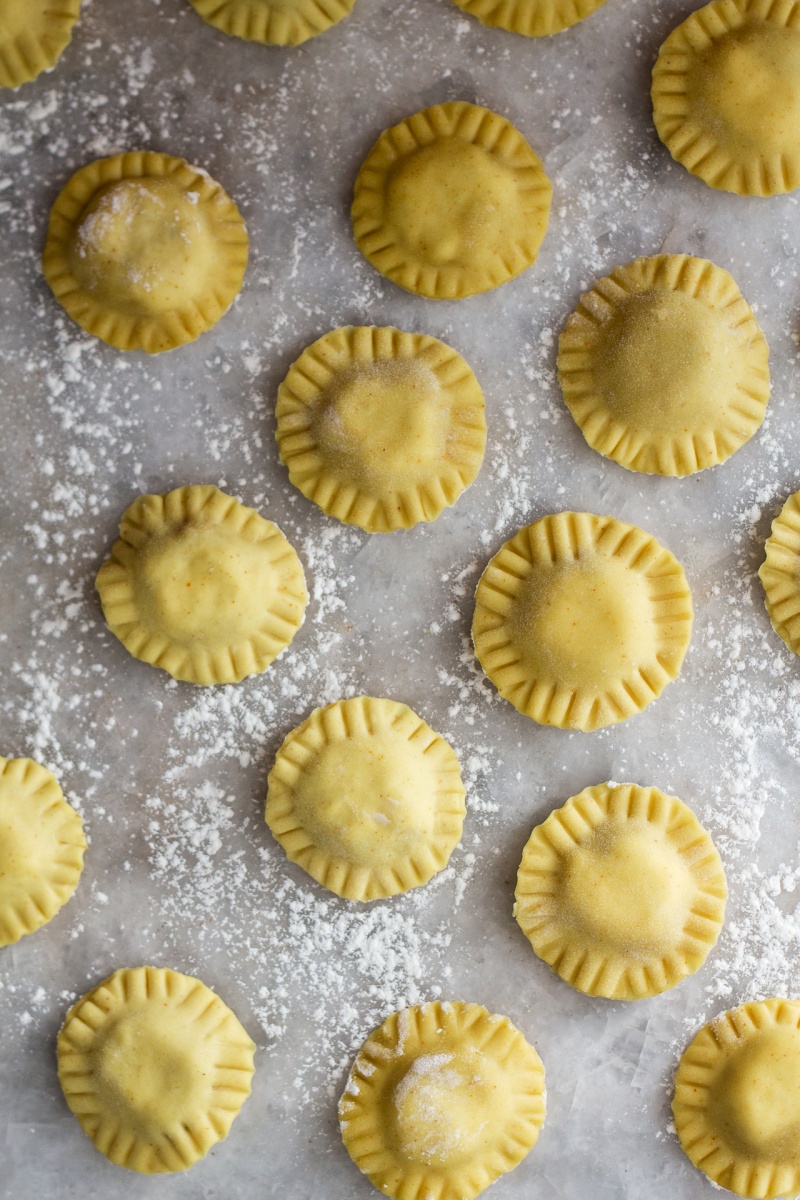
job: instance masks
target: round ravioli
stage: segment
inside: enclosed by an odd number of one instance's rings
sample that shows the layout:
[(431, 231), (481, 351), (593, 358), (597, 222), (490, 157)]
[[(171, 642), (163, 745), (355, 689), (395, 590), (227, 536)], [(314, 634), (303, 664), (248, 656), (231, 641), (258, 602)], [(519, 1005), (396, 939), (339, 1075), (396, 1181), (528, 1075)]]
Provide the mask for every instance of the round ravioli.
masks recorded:
[(591, 447), (630, 470), (681, 477), (723, 462), (755, 433), (763, 421), (769, 397), (768, 347), (756, 320), (730, 274), (708, 261), (680, 254), (638, 259), (599, 281), (581, 300), (560, 337), (558, 361), (559, 379), (567, 406)]
[(473, 1200), (498, 1177), (516, 1167), (535, 1144), (545, 1119), (545, 1082), (543, 1065), (535, 1050), (505, 1016), (493, 1015), (477, 1004), (444, 1001), (394, 1012), (365, 1042), (355, 1060), (338, 1107), (344, 1145), (357, 1166), (383, 1194), (398, 1200)]
[(763, 1200), (796, 1195), (800, 1189), (800, 1001), (777, 998), (748, 1003), (724, 1013), (703, 1027), (684, 1053), (677, 1072), (672, 1106), (676, 1130), (686, 1155), (713, 1182), (741, 1196)]
[(117, 349), (161, 353), (192, 341), (217, 323), (241, 289), (248, 256), (248, 237), (244, 223), (231, 197), (203, 170), (166, 154), (139, 151), (95, 161), (77, 172), (60, 192), (51, 212), (43, 260), (44, 275), (58, 301), (82, 328)]
[(500, 693), (522, 713), (542, 724), (589, 731), (625, 720), (649, 705), (679, 672), (691, 635), (693, 608), (689, 587), (681, 563), (649, 534), (614, 518), (586, 513), (564, 512), (543, 518), (519, 531), (491, 560), (478, 583), (472, 632), (477, 658)]
[(0, 88), (15, 88), (30, 81), (54, 66), (71, 40), (73, 28), (79, 17), (81, 0), (0, 0)]
[(197, 12), (209, 23), (225, 33), (246, 40), (265, 44), (295, 46), (325, 31), (348, 15), (353, 7), (355, 0), (189, 0)]
[(30, 759), (7, 759), (0, 756), (0, 947), (12, 944), (50, 921), (75, 892), (82, 872), (86, 844), (81, 817), (65, 799), (58, 783), (50, 772)]
[(471, 368), (455, 351), (433, 337), (403, 332), (394, 328), (346, 327), (329, 333), (310, 346), (293, 365), (278, 391), (276, 437), (292, 483), (329, 515), (372, 532), (387, 532), (434, 520), (476, 477), (484, 455), (486, 432), (483, 393)]
[(57, 1041), (58, 1076), (67, 1104), (97, 1149), (115, 1164), (146, 1174), (177, 1172), (192, 1166), (228, 1135), (235, 1118), (250, 1093), (255, 1046), (233, 1012), (201, 981), (169, 969), (146, 967), (120, 969), (81, 998), (69, 1011)]
[(773, 628), (794, 653), (800, 654), (800, 491), (788, 497), (778, 517), (772, 522), (771, 536), (766, 540), (765, 560), (758, 571), (765, 593), (766, 605)]
[(462, 10), (475, 17), (485, 26), (501, 28), (527, 37), (537, 37), (558, 33), (580, 22), (603, 4), (606, 0), (453, 0)]
[(134, 657), (159, 667), (177, 679), (205, 685), (236, 682), (263, 671), (291, 641), (301, 625), (308, 599), (303, 569), (295, 550), (275, 525), (214, 486), (192, 485), (161, 495), (142, 495), (122, 514), (119, 539), (98, 574), (96, 582), (107, 624)]
[(535, 828), (523, 852), (516, 888), (515, 917), (536, 953), (569, 985), (589, 995), (628, 1000), (653, 996), (672, 987), (702, 966), (721, 931), (727, 894), (725, 874), (712, 839), (685, 803), (652, 787), (599, 785), (586, 788)]
[(363, 255), (387, 278), (411, 292), (437, 299), (456, 299), (491, 290), (519, 275), (535, 261), (548, 224), (552, 187), (539, 159), (522, 135), (503, 117), (482, 107), (461, 100), (428, 107), (381, 134), (357, 176), (352, 213), (355, 240)]
[(461, 836), (465, 811), (465, 795), (458, 760), (452, 747), (407, 706), (395, 701), (360, 696), (317, 709), (285, 738), (269, 776), (265, 820), (290, 860), (297, 863), (319, 883), (346, 899), (367, 901), (388, 897), (421, 885), (445, 867)]
[(788, 192), (800, 186), (800, 8), (790, 0), (713, 0), (680, 24), (663, 43), (653, 72), (652, 93), (656, 130), (674, 158), (711, 187), (744, 195), (767, 196)]

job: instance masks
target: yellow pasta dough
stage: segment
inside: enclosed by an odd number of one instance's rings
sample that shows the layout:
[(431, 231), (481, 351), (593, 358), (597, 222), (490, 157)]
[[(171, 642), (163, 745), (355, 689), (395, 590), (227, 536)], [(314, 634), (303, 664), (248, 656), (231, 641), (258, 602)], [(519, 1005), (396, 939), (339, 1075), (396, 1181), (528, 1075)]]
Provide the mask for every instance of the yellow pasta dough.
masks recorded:
[(225, 33), (245, 40), (267, 44), (295, 46), (325, 31), (348, 15), (353, 7), (355, 0), (189, 0), (197, 12), (209, 23)]
[(248, 237), (244, 223), (231, 197), (204, 171), (167, 154), (139, 151), (95, 161), (75, 173), (59, 195), (51, 212), (43, 260), (44, 275), (59, 303), (82, 328), (120, 350), (141, 350), (154, 355), (191, 342), (218, 322), (240, 291), (248, 258)]
[(678, 674), (690, 639), (693, 616), (691, 595), (683, 569), (671, 553), (644, 531), (613, 518), (586, 513), (565, 512), (546, 517), (522, 529), (492, 558), (478, 584), (472, 633), (478, 660), (502, 696), (535, 722), (591, 731), (624, 720), (648, 706)]
[(451, 746), (404, 703), (362, 696), (318, 708), (284, 740), (270, 774), (265, 816), (267, 823), (288, 856), (325, 887), (347, 899), (365, 901), (391, 896), (421, 885), (445, 867), (461, 835), (465, 810), (465, 794), (457, 758)]
[(120, 969), (81, 998), (69, 1011), (57, 1040), (58, 1077), (68, 1105), (98, 1150), (114, 1163), (145, 1174), (181, 1171), (197, 1163), (217, 1143), (226, 1138), (234, 1120), (251, 1091), (255, 1045), (232, 1012), (203, 982), (172, 970), (147, 966)]
[(599, 281), (581, 300), (561, 335), (558, 356), (559, 379), (568, 408), (592, 448), (631, 470), (681, 477), (722, 462), (750, 438), (762, 424), (769, 397), (768, 347), (757, 322), (730, 274), (706, 260), (683, 255), (659, 255), (652, 258), (640, 258)]
[(603, 4), (606, 0), (453, 0), (460, 8), (487, 26), (501, 28), (524, 36), (537, 37), (558, 33), (580, 22)]
[(293, 485), (330, 515), (371, 532), (388, 532), (435, 519), (474, 480), (482, 462), (486, 439), (483, 393), (470, 367), (455, 351), (435, 338), (390, 328), (346, 327), (329, 333), (307, 348), (290, 369), (278, 392), (276, 436)]
[(675, 1126), (683, 1149), (692, 1162), (715, 1183), (743, 1197), (765, 1200), (796, 1195), (800, 1190), (800, 1001), (775, 998), (759, 1002), (750, 1002), (720, 1015), (701, 1029), (683, 1055), (676, 1075), (673, 1108)]
[(545, 1072), (538, 1054), (506, 1017), (492, 1014), (477, 1004), (444, 1001), (394, 1012), (365, 1042), (355, 1060), (338, 1107), (343, 1141), (353, 1161), (383, 1194), (398, 1200), (472, 1200), (500, 1176), (516, 1167), (534, 1146), (545, 1119)]
[(31, 759), (8, 759), (0, 756), (0, 947), (11, 944), (50, 921), (75, 892), (81, 875), (86, 844), (81, 817), (64, 798), (62, 790), (53, 775)]
[(744, 195), (767, 196), (788, 192), (800, 186), (800, 9), (790, 0), (713, 0), (680, 24), (663, 43), (653, 73), (652, 95), (656, 130), (674, 158), (711, 187)]
[(0, 88), (15, 88), (34, 79), (54, 66), (71, 40), (73, 28), (79, 16), (81, 0), (0, 0)]
[(800, 654), (800, 491), (788, 498), (777, 518), (773, 521), (771, 535), (767, 540), (765, 548), (765, 560), (758, 571), (765, 592), (766, 605), (773, 628), (794, 653)]
[(548, 224), (552, 187), (539, 159), (522, 135), (504, 118), (482, 107), (459, 100), (424, 109), (382, 134), (363, 163), (356, 182), (352, 214), (355, 239), (364, 256), (386, 277), (411, 292), (437, 299), (456, 299), (491, 290), (517, 276), (535, 261)]
[(141, 495), (122, 515), (119, 538), (97, 576), (97, 586), (108, 626), (133, 656), (163, 669), (177, 679), (205, 685), (238, 682), (246, 676), (263, 672), (292, 639), (302, 623), (308, 599), (301, 560), (276, 525), (213, 486), (191, 485), (160, 495)]
[(516, 888), (515, 916), (537, 955), (571, 986), (590, 995), (629, 1000), (652, 996), (672, 987), (702, 966), (722, 928), (727, 890), (724, 871), (712, 839), (685, 803), (652, 787), (599, 785), (586, 788), (535, 828), (523, 852)]

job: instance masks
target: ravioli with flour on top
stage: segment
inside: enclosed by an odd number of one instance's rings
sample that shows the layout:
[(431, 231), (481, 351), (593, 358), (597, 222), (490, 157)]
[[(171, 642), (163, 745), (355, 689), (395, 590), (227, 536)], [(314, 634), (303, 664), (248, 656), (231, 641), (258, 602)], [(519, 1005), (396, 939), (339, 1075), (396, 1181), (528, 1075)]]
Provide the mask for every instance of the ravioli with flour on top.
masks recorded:
[(79, 17), (81, 0), (0, 0), (0, 88), (14, 88), (31, 81), (56, 64), (71, 40), (73, 28)]
[(406, 705), (390, 700), (362, 696), (337, 702), (315, 711), (285, 738), (269, 776), (265, 820), (291, 861), (296, 862), (319, 883), (346, 899), (366, 901), (392, 896), (423, 884), (446, 865), (461, 836), (465, 810), (465, 795), (458, 760), (451, 746)]
[(524, 36), (537, 37), (555, 34), (573, 26), (587, 17), (603, 4), (606, 0), (453, 0), (461, 9), (487, 26), (501, 28)]
[(495, 1015), (476, 1004), (446, 1001), (430, 1003), (393, 1013), (364, 1043), (354, 1062), (338, 1108), (343, 1142), (353, 1161), (381, 1193), (398, 1200), (414, 1197), (427, 1200), (472, 1200), (500, 1176), (516, 1167), (535, 1145), (545, 1118), (545, 1070), (537, 1053), (507, 1017)]
[(12, 944), (50, 921), (75, 892), (82, 872), (86, 842), (81, 817), (66, 800), (55, 776), (29, 758), (11, 759), (0, 757), (0, 947)]
[(278, 390), (276, 437), (292, 483), (327, 514), (371, 532), (387, 532), (434, 519), (475, 479), (484, 457), (486, 430), (483, 393), (470, 367), (454, 350), (435, 338), (391, 328), (345, 327), (328, 333), (302, 352)]
[(674, 158), (709, 186), (743, 195), (768, 196), (788, 192), (800, 187), (800, 8), (787, 0), (713, 0), (683, 21), (663, 43), (653, 71), (652, 94), (656, 130)]
[(86, 994), (69, 1010), (57, 1040), (58, 1077), (67, 1103), (98, 1150), (113, 1163), (144, 1174), (171, 1173), (191, 1167), (228, 1134), (234, 1120), (251, 1091), (255, 1045), (231, 1010), (201, 981), (169, 969), (146, 967), (120, 969)]
[(504, 544), (487, 566), (478, 584), (472, 631), (476, 656), (499, 692), (521, 712), (542, 724), (587, 731), (618, 723), (647, 707), (678, 674), (691, 637), (693, 606), (684, 570), (674, 556), (647, 533), (612, 517), (564, 511), (532, 523)]
[(458, 299), (493, 289), (519, 275), (535, 261), (548, 225), (552, 186), (534, 150), (509, 121), (488, 109), (463, 101), (452, 101), (423, 110), (382, 133), (363, 163), (356, 181), (352, 213), (355, 240), (363, 255), (387, 278), (411, 292), (437, 299)]
[(712, 1182), (741, 1196), (759, 1200), (795, 1196), (800, 1190), (800, 1002), (793, 999), (775, 998), (744, 1004), (713, 1019), (698, 1032), (681, 1059), (676, 1076), (672, 1107), (676, 1131), (686, 1155)]
[(700, 968), (718, 938), (723, 921), (727, 891), (725, 875), (714, 842), (685, 803), (652, 787), (598, 785), (584, 789), (535, 828), (523, 852), (517, 883), (515, 917), (536, 953), (566, 982), (584, 993), (608, 998), (631, 1000), (659, 994)]
[(225, 33), (245, 40), (267, 44), (295, 46), (327, 30), (348, 15), (353, 7), (355, 0), (189, 0), (197, 12), (209, 23)]
[(296, 552), (277, 526), (212, 485), (189, 485), (164, 494), (137, 497), (121, 517), (120, 536), (95, 580), (108, 626), (134, 657), (159, 667), (177, 679), (207, 685), (238, 682), (247, 676), (263, 672), (290, 642), (301, 625), (308, 600), (303, 569)]
[(706, 260), (683, 255), (657, 255), (619, 267), (585, 294), (560, 335), (558, 361), (559, 379), (566, 404), (590, 446), (630, 470), (681, 477), (723, 462), (752, 436), (763, 422), (769, 397), (768, 347), (757, 321), (729, 273)]
[(764, 588), (767, 610), (774, 629), (793, 653), (800, 654), (800, 492), (796, 492), (788, 498), (779, 514), (772, 523), (771, 534), (765, 544), (765, 559), (759, 570), (759, 576)]
[(192, 341), (217, 323), (240, 291), (248, 258), (248, 234), (232, 198), (203, 170), (166, 154), (138, 151), (98, 160), (77, 171), (58, 195), (51, 212), (43, 259), (44, 275), (59, 303), (82, 328), (117, 349), (162, 353)]

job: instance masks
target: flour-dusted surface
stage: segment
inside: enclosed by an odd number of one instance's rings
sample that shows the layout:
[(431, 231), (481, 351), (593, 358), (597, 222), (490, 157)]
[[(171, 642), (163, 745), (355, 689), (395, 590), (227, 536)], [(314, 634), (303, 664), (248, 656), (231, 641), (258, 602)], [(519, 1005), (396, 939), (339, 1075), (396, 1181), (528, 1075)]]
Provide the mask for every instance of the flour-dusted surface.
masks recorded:
[[(685, 1160), (670, 1129), (670, 1082), (679, 1053), (704, 1019), (746, 998), (800, 992), (800, 937), (797, 780), (800, 767), (800, 666), (770, 629), (756, 575), (771, 517), (800, 482), (796, 336), (800, 314), (797, 197), (750, 201), (711, 191), (673, 164), (652, 130), (647, 92), (657, 46), (692, 3), (612, 0), (580, 26), (538, 42), (482, 28), (447, 0), (361, 0), (342, 24), (297, 50), (271, 50), (228, 39), (203, 23), (185, 0), (92, 0), (57, 71), (2, 99), (0, 198), (4, 253), (1, 330), (3, 434), (0, 753), (39, 757), (84, 814), (91, 843), (79, 893), (49, 926), (0, 954), (0, 1195), (16, 1200), (50, 1197), (365, 1200), (376, 1194), (351, 1164), (338, 1139), (335, 1105), (355, 1049), (394, 1007), (441, 996), (476, 1001), (508, 1015), (538, 1048), (547, 1069), (549, 1114), (537, 1148), (519, 1169), (493, 1186), (492, 1200), (697, 1200), (719, 1194)], [(698, 614), (684, 673), (642, 716), (591, 736), (538, 728), (500, 700), (475, 665), (468, 638), (474, 588), (484, 563), (521, 523), (567, 507), (610, 513), (653, 532), (686, 566)], [(682, 481), (635, 476), (590, 452), (563, 406), (553, 374), (556, 336), (581, 291), (620, 262), (662, 250), (706, 255), (731, 272), (759, 318), (772, 350), (773, 396), (765, 429), (723, 467)], [(583, 787), (609, 778), (655, 785), (688, 801), (716, 837), (732, 888), (726, 930), (704, 969), (670, 994), (630, 1005), (590, 1000), (571, 991), (535, 959), (510, 915), (516, 866), (532, 825)], [(373, 538), (330, 521), (290, 487), (273, 441), (275, 392), (290, 363), (311, 340), (344, 322), (386, 324), (439, 336), (467, 357), (487, 393), (490, 448), (475, 485), (431, 527)], [(198, 343), (153, 360), (120, 354), (81, 334), (52, 300), (38, 269), (48, 208), (70, 174), (93, 157), (142, 146), (181, 155), (209, 170), (239, 204), (252, 236), (252, 263), (236, 307)], [(193, 482), (215, 482), (277, 521), (303, 557), (313, 602), (296, 641), (266, 674), (236, 687), (200, 691), (133, 660), (104, 628), (92, 582), (125, 507), (138, 494)], [(267, 773), (280, 741), (314, 706), (363, 691), (406, 701), (459, 749), (468, 787), (469, 817), (450, 867), (423, 890), (366, 908), (335, 899), (285, 860), (261, 818)], [(55, 1033), (70, 1002), (117, 967), (148, 962), (196, 973), (230, 1004), (259, 1045), (254, 1091), (227, 1141), (187, 1175), (146, 1181), (113, 1167), (95, 1152), (64, 1104), (55, 1078)], [(454, 97), (485, 103), (513, 120), (542, 157), (556, 187), (551, 225), (537, 266), (497, 292), (458, 303), (425, 302), (383, 282), (353, 246), (347, 212), (356, 170), (379, 132), (420, 107)]]

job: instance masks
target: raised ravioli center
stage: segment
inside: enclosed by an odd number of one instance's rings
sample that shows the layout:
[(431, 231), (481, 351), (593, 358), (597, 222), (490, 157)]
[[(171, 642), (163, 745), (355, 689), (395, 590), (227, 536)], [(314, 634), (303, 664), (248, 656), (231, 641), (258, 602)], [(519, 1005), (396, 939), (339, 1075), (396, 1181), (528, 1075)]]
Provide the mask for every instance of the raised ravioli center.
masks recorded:
[(204, 217), (197, 193), (188, 193), (170, 179), (124, 179), (100, 189), (87, 205), (75, 235), (70, 264), (75, 277), (87, 292), (127, 307), (139, 316), (167, 312), (190, 303), (208, 291), (208, 281), (215, 267), (217, 255), (214, 239)]
[(450, 417), (449, 405), (435, 374), (422, 363), (395, 359), (355, 365), (336, 377), (325, 394), (315, 423), (320, 443), (336, 455), (341, 455), (359, 481), (368, 484), (387, 479), (398, 487), (429, 477), (431, 464), (440, 463), (446, 454)]
[(423, 147), (400, 159), (390, 173), (387, 188), (386, 211), (389, 222), (407, 248), (434, 266), (443, 267), (451, 265), (470, 268), (509, 249), (522, 233), (525, 219), (518, 183), (513, 171), (481, 147), (452, 136)]
[(157, 538), (139, 552), (133, 574), (133, 583), (139, 617), (151, 633), (163, 635), (178, 644), (197, 644), (209, 647), (229, 646), (252, 636), (262, 628), (278, 594), (278, 578), (263, 544), (238, 537), (228, 529), (202, 525), (187, 525)]
[(100, 1029), (95, 1053), (94, 1080), (97, 1095), (106, 1110), (133, 1126), (145, 1137), (161, 1134), (195, 1112), (209, 1088), (210, 1082), (196, 1059), (201, 1036), (188, 1019), (176, 1017), (167, 1004), (154, 1002), (149, 1005), (129, 1008), (110, 1019)]
[(676, 291), (654, 289), (627, 297), (601, 331), (595, 367), (597, 386), (612, 413), (630, 429), (673, 436), (720, 424), (742, 374), (738, 342), (719, 314), (691, 295)]
[(313, 844), (330, 854), (360, 866), (388, 866), (405, 861), (429, 841), (434, 831), (436, 780), (424, 761), (405, 740), (377, 734), (358, 736), (326, 744), (301, 774), (297, 782), (294, 801), (298, 819)]
[(395, 1137), (398, 1150), (411, 1162), (436, 1169), (452, 1169), (467, 1163), (489, 1146), (499, 1107), (502, 1113), (503, 1097), (491, 1066), (479, 1052), (465, 1050), (458, 1053), (446, 1052), (423, 1055), (415, 1059), (396, 1085), (394, 1092)]
[(659, 955), (673, 949), (680, 940), (695, 890), (690, 868), (665, 835), (664, 831), (646, 821), (631, 820), (603, 825), (566, 858), (561, 883), (566, 921), (577, 925), (610, 951), (619, 954)]
[(733, 140), (762, 157), (766, 154), (796, 154), (800, 127), (800, 30), (764, 21), (750, 20), (747, 25), (713, 41), (704, 54), (698, 56), (690, 74), (689, 89), (699, 106), (699, 114), (710, 134), (724, 143)]
[(511, 615), (517, 626), (515, 639), (533, 674), (556, 679), (565, 686), (604, 689), (629, 675), (653, 656), (656, 630), (647, 579), (618, 559), (593, 556), (562, 566), (535, 566)]
[(722, 1131), (733, 1146), (742, 1146), (753, 1156), (792, 1165), (800, 1170), (800, 1032), (797, 1028), (777, 1026), (759, 1033), (739, 1046), (712, 1086), (709, 1104), (709, 1117), (712, 1128)]

